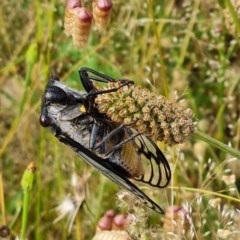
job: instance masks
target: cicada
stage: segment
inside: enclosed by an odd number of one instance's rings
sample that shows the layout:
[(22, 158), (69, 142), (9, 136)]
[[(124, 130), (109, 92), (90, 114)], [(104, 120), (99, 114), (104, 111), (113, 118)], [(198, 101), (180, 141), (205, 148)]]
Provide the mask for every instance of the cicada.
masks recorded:
[[(164, 213), (163, 209), (135, 185), (132, 180), (136, 180), (157, 188), (163, 188), (167, 186), (171, 178), (171, 172), (169, 164), (167, 160), (157, 145), (148, 137), (140, 133), (135, 129), (131, 128), (131, 124), (123, 124), (115, 123), (104, 114), (98, 111), (98, 105), (95, 101), (96, 97), (100, 94), (117, 91), (123, 86), (134, 84), (132, 80), (122, 79), (117, 80), (88, 68), (83, 68), (79, 70), (81, 82), (86, 91), (77, 91), (67, 86), (61, 82), (58, 77), (51, 77), (49, 80), (42, 98), (42, 103), (40, 119), (40, 124), (44, 127), (49, 127), (54, 135), (62, 142), (71, 148), (84, 160), (96, 168), (111, 180), (123, 188), (129, 191), (137, 197), (150, 208), (161, 214)], [(99, 90), (95, 87), (94, 82), (101, 82), (106, 83), (120, 81), (119, 87), (110, 89)]]

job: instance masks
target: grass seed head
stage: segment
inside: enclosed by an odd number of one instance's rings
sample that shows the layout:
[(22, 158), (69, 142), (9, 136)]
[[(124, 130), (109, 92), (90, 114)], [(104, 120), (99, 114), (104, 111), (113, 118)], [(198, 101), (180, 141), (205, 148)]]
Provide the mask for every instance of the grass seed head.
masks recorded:
[[(98, 109), (101, 113), (105, 113), (112, 121), (122, 124), (134, 123), (130, 126), (137, 129), (141, 133), (149, 136), (156, 141), (162, 141), (169, 145), (172, 145), (185, 142), (187, 138), (194, 133), (195, 125), (193, 113), (191, 109), (186, 107), (179, 103), (169, 100), (162, 96), (159, 96), (154, 93), (152, 93), (148, 90), (133, 85), (129, 86), (126, 85), (117, 91), (104, 94), (99, 94), (96, 99), (96, 103), (98, 104)], [(116, 82), (112, 83), (109, 83), (107, 87), (109, 89), (120, 86), (121, 82)]]
[(79, 48), (81, 48), (85, 46), (87, 42), (89, 37), (92, 24), (92, 17), (93, 19), (91, 12), (86, 9), (86, 8), (82, 7), (80, 2), (74, 1), (70, 0), (72, 1), (68, 1), (66, 6), (65, 13), (64, 26), (65, 34), (68, 36), (72, 36), (74, 45)]
[(110, 0), (93, 0), (92, 4), (93, 16), (96, 27), (100, 30), (104, 30), (108, 24), (110, 20), (111, 14), (112, 5), (112, 1)]

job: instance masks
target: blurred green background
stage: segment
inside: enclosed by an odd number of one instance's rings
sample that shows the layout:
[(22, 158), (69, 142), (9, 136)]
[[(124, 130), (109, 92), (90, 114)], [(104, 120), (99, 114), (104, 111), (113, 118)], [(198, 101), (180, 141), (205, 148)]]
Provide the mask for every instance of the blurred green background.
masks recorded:
[[(21, 214), (23, 195), (20, 182), (23, 174), (29, 163), (34, 161), (36, 165), (35, 180), (29, 205), (27, 232), (28, 239), (90, 239), (94, 234), (98, 219), (109, 208), (117, 208), (115, 194), (119, 188), (103, 177), (94, 169), (90, 168), (71, 151), (57, 141), (47, 130), (40, 127), (39, 120), (41, 97), (50, 76), (57, 75), (70, 86), (82, 90), (77, 71), (80, 67), (89, 67), (115, 78), (122, 77), (132, 79), (135, 83), (171, 98), (186, 99), (188, 104), (193, 110), (198, 121), (198, 129), (238, 150), (240, 146), (240, 75), (239, 64), (240, 42), (240, 15), (236, 11), (240, 6), (236, 1), (218, 1), (182, 0), (159, 1), (155, 0), (141, 1), (125, 1), (113, 0), (113, 8), (110, 23), (105, 31), (100, 32), (93, 28), (87, 45), (81, 49), (75, 47), (71, 39), (64, 34), (63, 22), (66, 2), (61, 0), (57, 1), (12, 1), (2, 0), (0, 6), (0, 149), (1, 168), (0, 183), (1, 225), (6, 225), (11, 228), (12, 236), (20, 236), (21, 227)], [(187, 143), (175, 147), (161, 146), (173, 169), (173, 183), (164, 191), (165, 198), (161, 199), (164, 209), (171, 205), (184, 205), (191, 206), (192, 231), (195, 239), (219, 239), (219, 229), (229, 231), (229, 239), (238, 239), (240, 224), (240, 214), (235, 211), (239, 207), (240, 171), (239, 161), (224, 153), (202, 142), (190, 138)], [(64, 197), (75, 193), (71, 184), (71, 176), (76, 172), (80, 175), (91, 175), (87, 182), (89, 188), (86, 198), (87, 206), (80, 209), (70, 233), (68, 233), (67, 217), (54, 224), (57, 214), (55, 209)], [(209, 201), (219, 196), (222, 202), (217, 208), (210, 207)], [(163, 231), (162, 225), (164, 218), (155, 217), (151, 224), (161, 224), (157, 227)], [(84, 1), (85, 6), (91, 10), (91, 1)], [(155, 198), (158, 202), (159, 190), (154, 190)], [(223, 194), (216, 197), (216, 193)]]

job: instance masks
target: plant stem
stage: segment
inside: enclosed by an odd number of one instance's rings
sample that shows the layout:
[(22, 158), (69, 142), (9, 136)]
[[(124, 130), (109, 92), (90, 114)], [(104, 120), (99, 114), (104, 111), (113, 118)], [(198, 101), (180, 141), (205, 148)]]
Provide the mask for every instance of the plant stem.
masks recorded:
[(228, 194), (223, 194), (221, 193), (208, 190), (199, 188), (182, 187), (176, 186), (171, 186), (167, 187), (170, 188), (174, 190), (183, 190), (192, 192), (201, 193), (205, 195), (208, 195), (218, 197), (229, 200), (229, 201), (233, 201), (237, 203), (240, 203), (240, 199), (237, 197), (233, 197)]
[(233, 22), (237, 31), (238, 36), (240, 36), (240, 25), (239, 21), (238, 16), (235, 9), (234, 8), (230, 0), (225, 0), (226, 7), (227, 7), (230, 13), (233, 20)]
[(209, 136), (204, 133), (199, 131), (195, 131), (194, 136), (195, 139), (201, 140), (208, 143), (209, 144), (220, 149), (221, 150), (239, 159), (240, 159), (240, 152), (237, 150), (217, 140)]
[(24, 240), (26, 236), (26, 232), (28, 220), (28, 212), (29, 208), (30, 196), (33, 186), (34, 178), (34, 173), (36, 169), (35, 165), (33, 162), (29, 164), (23, 175), (21, 182), (21, 184), (23, 192), (23, 204), (22, 217), (21, 232), (20, 236), (20, 240)]

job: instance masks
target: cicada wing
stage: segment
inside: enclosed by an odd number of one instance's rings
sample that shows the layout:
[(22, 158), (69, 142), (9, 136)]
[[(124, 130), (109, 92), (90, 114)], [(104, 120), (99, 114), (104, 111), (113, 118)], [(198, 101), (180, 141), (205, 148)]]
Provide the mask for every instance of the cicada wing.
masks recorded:
[[(145, 136), (140, 134), (134, 129), (129, 128), (125, 126), (118, 128), (121, 129), (121, 133), (123, 133), (124, 137), (118, 141), (116, 146), (113, 146), (107, 149), (115, 157), (111, 158), (109, 156), (109, 161), (120, 169), (121, 168), (126, 172), (125, 176), (144, 183), (148, 184), (153, 187), (162, 188), (167, 186), (171, 179), (171, 170), (169, 164), (167, 160), (157, 145), (150, 139)], [(118, 138), (120, 131), (113, 131), (108, 134), (109, 138), (107, 138), (106, 142), (114, 142), (114, 140)], [(117, 151), (121, 155), (117, 157)]]
[(110, 162), (105, 159), (103, 159), (98, 156), (91, 151), (84, 147), (79, 143), (75, 141), (71, 138), (66, 135), (61, 134), (57, 136), (60, 141), (67, 145), (71, 148), (84, 160), (93, 166), (111, 180), (116, 183), (121, 187), (125, 189), (133, 194), (145, 204), (150, 208), (157, 212), (161, 214), (165, 214), (162, 208), (152, 200), (145, 194), (135, 185), (128, 179), (124, 176), (123, 176), (112, 166)]
[[(134, 143), (135, 149), (142, 165), (143, 170), (144, 168), (143, 174), (132, 178), (136, 180), (150, 185), (151, 186), (159, 188), (163, 188), (167, 186), (169, 183), (171, 179), (171, 170), (169, 164), (167, 160), (157, 145), (149, 138), (141, 134), (136, 137), (135, 136)], [(136, 131), (131, 129), (131, 132)]]
[(144, 136), (140, 136), (135, 139), (135, 141), (136, 145), (138, 150), (137, 150), (140, 157), (141, 158), (144, 170), (144, 174), (142, 176), (134, 178), (134, 179), (148, 184), (154, 187), (162, 188), (166, 187), (169, 183), (171, 179), (171, 170), (168, 162), (163, 154), (156, 144), (151, 140), (147, 138)]
[(85, 114), (84, 108), (82, 104), (77, 104), (73, 105), (67, 106), (60, 111), (60, 117), (59, 115), (60, 120), (65, 121), (72, 120), (84, 114)]

